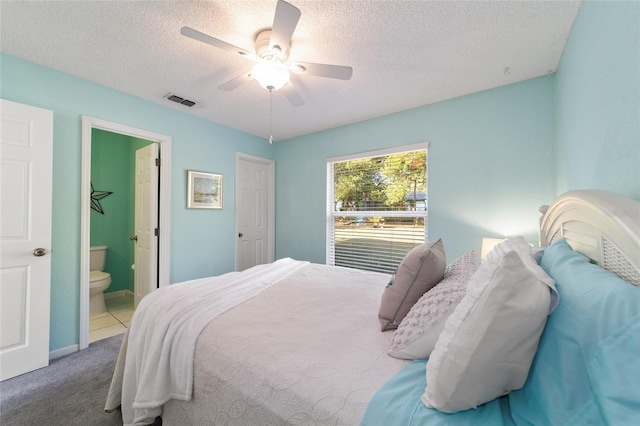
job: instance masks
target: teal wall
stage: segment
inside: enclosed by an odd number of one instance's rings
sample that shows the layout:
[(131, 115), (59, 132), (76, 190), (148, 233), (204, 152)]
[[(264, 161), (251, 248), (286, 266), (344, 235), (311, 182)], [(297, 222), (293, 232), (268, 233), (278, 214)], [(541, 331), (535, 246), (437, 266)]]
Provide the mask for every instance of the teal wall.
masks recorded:
[[(234, 181), (235, 155), (236, 151), (273, 159), (273, 147), (260, 138), (196, 117), (176, 109), (147, 101), (4, 54), (0, 54), (0, 98), (48, 109), (54, 111), (53, 156), (53, 175), (51, 319), (50, 350), (64, 348), (79, 343), (80, 243), (81, 129), (82, 115), (122, 124), (172, 137), (171, 176), (171, 240), (170, 281), (174, 282), (227, 272), (234, 269)], [(186, 210), (186, 172), (188, 168), (224, 174), (224, 210)]]
[(429, 190), (429, 239), (442, 238), (448, 258), (452, 259), (473, 248), (479, 251), (482, 237), (524, 235), (531, 243), (537, 243), (538, 206), (552, 201), (555, 194), (555, 177), (553, 133), (553, 77), (543, 77), (317, 133), (276, 143), (277, 178), (276, 251), (278, 257), (288, 256), (325, 263), (326, 158), (425, 141), (430, 142), (428, 172)]
[(135, 151), (153, 142), (135, 138), (127, 135), (118, 134), (94, 128), (92, 132), (91, 169), (91, 179), (95, 190), (106, 190), (114, 193), (100, 200), (104, 215), (92, 209), (90, 215), (90, 242), (91, 246), (108, 245), (105, 271), (111, 274), (112, 282), (106, 293), (124, 290), (134, 291), (134, 276), (131, 266), (134, 262), (134, 245), (128, 237), (135, 234)]
[(584, 1), (580, 9), (556, 74), (301, 137), (277, 143), (276, 158), (278, 163), (276, 240), (278, 256), (293, 256), (319, 262), (325, 262), (325, 230), (326, 158), (424, 141), (432, 142), (429, 154), (429, 239), (442, 238), (450, 259), (471, 248), (479, 249), (482, 236), (524, 235), (530, 242), (536, 242), (537, 206), (548, 203), (566, 190), (591, 188), (610, 190), (640, 200), (640, 1)]
[(562, 193), (571, 189), (604, 189), (614, 191), (640, 201), (640, 1), (584, 1), (581, 7), (564, 51), (556, 76), (557, 116), (557, 192)]

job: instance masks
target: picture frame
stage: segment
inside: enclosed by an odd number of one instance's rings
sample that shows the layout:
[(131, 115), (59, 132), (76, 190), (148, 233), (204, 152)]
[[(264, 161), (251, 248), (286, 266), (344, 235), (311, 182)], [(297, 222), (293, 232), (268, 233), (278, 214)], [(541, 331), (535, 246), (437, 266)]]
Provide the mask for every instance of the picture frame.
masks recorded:
[(223, 175), (211, 173), (188, 170), (187, 197), (187, 208), (192, 209), (223, 209)]

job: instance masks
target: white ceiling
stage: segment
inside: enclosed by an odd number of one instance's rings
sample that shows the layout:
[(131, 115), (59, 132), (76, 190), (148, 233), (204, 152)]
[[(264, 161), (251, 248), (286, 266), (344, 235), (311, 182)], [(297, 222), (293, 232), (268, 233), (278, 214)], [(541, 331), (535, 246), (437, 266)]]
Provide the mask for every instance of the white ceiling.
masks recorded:
[[(279, 91), (273, 94), (273, 134), (275, 140), (282, 140), (544, 75), (555, 70), (580, 5), (580, 1), (373, 1), (290, 0), (303, 13), (292, 38), (290, 59), (353, 66), (353, 78), (347, 81), (311, 76), (297, 76), (296, 87), (306, 102), (302, 107), (291, 107)], [(257, 33), (272, 25), (277, 0), (174, 1), (2, 1), (0, 5), (0, 47), (2, 52), (265, 138), (269, 136), (269, 93), (252, 81), (230, 92), (219, 90), (218, 85), (251, 69), (254, 62), (180, 35), (181, 26), (188, 26), (250, 51)], [(164, 99), (168, 92), (199, 102), (191, 109)]]

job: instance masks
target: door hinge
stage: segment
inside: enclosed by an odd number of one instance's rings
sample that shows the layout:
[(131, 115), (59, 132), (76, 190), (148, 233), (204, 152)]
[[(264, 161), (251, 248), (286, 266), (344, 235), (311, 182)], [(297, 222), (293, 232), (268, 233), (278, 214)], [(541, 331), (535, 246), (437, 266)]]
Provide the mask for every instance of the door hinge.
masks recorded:
[(155, 228), (154, 230), (154, 234), (155, 236), (159, 236), (159, 228)]
[(155, 160), (155, 164), (158, 168), (159, 167), (161, 162), (160, 158), (156, 158)]

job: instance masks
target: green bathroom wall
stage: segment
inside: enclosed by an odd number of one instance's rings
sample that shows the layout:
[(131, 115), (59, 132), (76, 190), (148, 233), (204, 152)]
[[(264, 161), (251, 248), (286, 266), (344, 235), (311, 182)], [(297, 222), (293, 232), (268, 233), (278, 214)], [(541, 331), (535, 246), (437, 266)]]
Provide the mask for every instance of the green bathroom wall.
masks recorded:
[(112, 191), (112, 194), (98, 201), (104, 211), (103, 215), (92, 208), (90, 216), (90, 246), (103, 245), (108, 245), (105, 271), (111, 274), (112, 283), (105, 293), (129, 289), (129, 277), (127, 264), (131, 265), (128, 235), (129, 231), (130, 189), (129, 154), (130, 137), (95, 129), (92, 131), (91, 182), (95, 191)]

